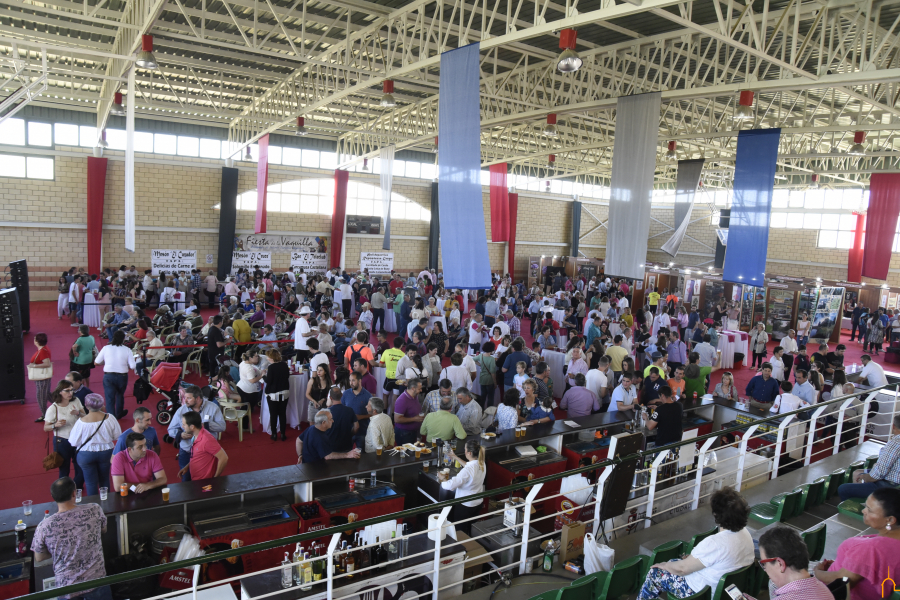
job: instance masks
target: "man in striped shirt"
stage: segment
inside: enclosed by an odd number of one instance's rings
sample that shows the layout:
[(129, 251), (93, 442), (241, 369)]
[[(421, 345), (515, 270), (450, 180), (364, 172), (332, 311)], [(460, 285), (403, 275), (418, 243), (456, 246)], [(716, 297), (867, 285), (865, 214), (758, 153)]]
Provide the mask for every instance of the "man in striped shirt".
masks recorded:
[(881, 450), (877, 461), (869, 473), (858, 471), (854, 473), (854, 483), (840, 485), (838, 492), (842, 501), (851, 498), (866, 498), (875, 490), (884, 487), (895, 487), (900, 486), (900, 415), (895, 415), (892, 424), (892, 438)]

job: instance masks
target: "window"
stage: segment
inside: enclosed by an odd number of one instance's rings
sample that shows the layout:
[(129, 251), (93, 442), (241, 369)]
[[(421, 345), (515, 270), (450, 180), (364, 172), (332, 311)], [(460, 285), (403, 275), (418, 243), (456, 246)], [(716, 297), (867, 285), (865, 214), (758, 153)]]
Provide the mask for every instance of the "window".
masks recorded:
[(153, 153), (174, 155), (177, 151), (177, 136), (164, 134), (154, 134)]
[(86, 147), (92, 148), (96, 146), (98, 139), (96, 126), (80, 126), (79, 130), (80, 132), (80, 139), (79, 146)]
[[(331, 215), (333, 211), (334, 191), (334, 179), (305, 179), (269, 185), (267, 189), (267, 207), (269, 212), (280, 212)], [(370, 216), (382, 216), (381, 188), (356, 181), (350, 181), (348, 185), (347, 214)], [(392, 193), (391, 218), (424, 221), (430, 221), (431, 215), (429, 210), (399, 194)], [(238, 210), (256, 210), (257, 194), (256, 190), (252, 190), (238, 196), (237, 205)]]
[(217, 159), (221, 158), (221, 141), (212, 139), (202, 138), (201, 137), (199, 147), (199, 153), (200, 157), (205, 158)]
[(10, 118), (0, 124), (0, 137), (5, 145), (18, 145), (23, 146), (26, 144), (25, 137), (25, 121), (21, 119)]
[(78, 125), (60, 124), (54, 124), (54, 131), (56, 144), (70, 146), (78, 146), (79, 136)]
[[(817, 245), (819, 248), (848, 249), (853, 246), (854, 232), (856, 225), (856, 216), (851, 214), (824, 213), (820, 216), (820, 228)], [(897, 236), (895, 236), (894, 247), (893, 251), (897, 251), (898, 243)], [(840, 199), (840, 191), (828, 190), (828, 192), (835, 192)]]
[(35, 179), (54, 180), (54, 158), (11, 155), (5, 154), (0, 157), (0, 177), (28, 178)]
[(32, 122), (28, 122), (28, 144), (35, 146), (46, 146), (48, 147), (52, 145), (52, 125), (48, 123)]
[(178, 136), (177, 141), (177, 155), (182, 156), (195, 157), (199, 156), (199, 138), (187, 136)]
[(125, 150), (127, 143), (127, 136), (125, 130), (108, 129), (106, 130), (107, 136), (107, 140), (110, 149), (119, 150)]

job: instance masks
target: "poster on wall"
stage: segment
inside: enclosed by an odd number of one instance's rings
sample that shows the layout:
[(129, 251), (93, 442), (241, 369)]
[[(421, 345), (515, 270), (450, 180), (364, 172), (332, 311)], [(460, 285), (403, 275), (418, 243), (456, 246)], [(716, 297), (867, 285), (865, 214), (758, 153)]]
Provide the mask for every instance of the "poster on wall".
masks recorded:
[(724, 296), (724, 283), (721, 281), (714, 281), (706, 280), (706, 293), (705, 297), (704, 310), (701, 316), (702, 319), (711, 318), (715, 319), (715, 312), (714, 308)]
[(246, 235), (235, 236), (233, 251), (238, 252), (263, 251), (268, 252), (297, 252), (328, 253), (327, 237), (297, 236), (266, 234), (248, 234)]
[(326, 253), (292, 252), (290, 266), (292, 270), (302, 268), (304, 272), (309, 275), (324, 275), (328, 268), (328, 261), (329, 255)]
[[(751, 327), (756, 327), (759, 322), (765, 323), (766, 305), (766, 289), (762, 287), (756, 287), (754, 290), (754, 299), (752, 323)], [(771, 333), (771, 330), (767, 328), (767, 333)]]
[(394, 262), (394, 254), (389, 252), (362, 252), (360, 260), (360, 269), (366, 271), (370, 274), (376, 274), (389, 273), (393, 270)]
[(536, 256), (532, 256), (528, 258), (528, 287), (530, 289), (538, 283), (540, 275), (540, 257)]
[(820, 289), (813, 316), (810, 337), (811, 341), (817, 343), (827, 343), (841, 315), (841, 309), (845, 287), (822, 287)]
[(756, 291), (755, 287), (744, 285), (742, 291), (741, 302), (740, 325), (741, 330), (745, 331), (749, 331), (753, 322), (753, 308)]
[(250, 252), (234, 251), (232, 259), (232, 274), (236, 273), (239, 268), (252, 269), (257, 266), (264, 272), (272, 269), (271, 252)]
[(788, 331), (791, 327), (791, 321), (793, 312), (794, 292), (789, 290), (770, 288), (768, 292), (768, 310), (766, 322), (766, 330), (771, 332), (771, 336), (776, 340), (780, 340), (787, 336)]
[(155, 249), (151, 251), (151, 267), (153, 275), (157, 275), (161, 272), (169, 273), (173, 272), (184, 271), (189, 272), (197, 267), (197, 252), (194, 250), (157, 250)]

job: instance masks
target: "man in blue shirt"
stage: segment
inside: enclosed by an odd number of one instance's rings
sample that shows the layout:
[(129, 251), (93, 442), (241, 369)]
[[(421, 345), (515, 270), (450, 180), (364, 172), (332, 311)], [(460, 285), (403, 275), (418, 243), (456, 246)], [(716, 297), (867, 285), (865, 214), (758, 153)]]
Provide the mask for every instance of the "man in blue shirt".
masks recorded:
[(358, 424), (358, 429), (356, 433), (353, 437), (353, 440), (362, 452), (365, 447), (365, 439), (370, 417), (367, 408), (368, 402), (372, 398), (372, 394), (362, 387), (362, 376), (356, 371), (352, 371), (349, 378), (350, 389), (344, 391), (341, 397), (341, 404), (353, 410), (356, 416)]
[(816, 404), (818, 392), (808, 381), (808, 371), (804, 369), (795, 369), (795, 378), (796, 384), (792, 391), (793, 394), (810, 404)]
[(412, 298), (409, 294), (405, 294), (400, 309), (398, 328), (398, 334), (405, 339), (405, 335), (407, 330), (407, 326), (409, 323), (411, 318), (412, 302)]
[(520, 361), (525, 362), (526, 366), (526, 373), (530, 372), (532, 365), (531, 359), (527, 354), (523, 352), (523, 345), (522, 340), (518, 339), (512, 342), (512, 351), (507, 357), (502, 367), (502, 371), (504, 375), (504, 390), (514, 386), (514, 378), (516, 374), (516, 364)]
[(590, 348), (593, 342), (596, 338), (600, 337), (601, 333), (600, 326), (602, 321), (600, 315), (595, 315), (593, 319), (592, 323), (588, 330), (586, 338), (586, 347)]
[(778, 381), (771, 377), (772, 371), (772, 365), (766, 361), (761, 368), (761, 374), (757, 375), (750, 380), (745, 391), (750, 398), (750, 405), (752, 407), (768, 411), (772, 406), (776, 398), (780, 392)]
[(65, 379), (71, 383), (74, 396), (83, 404), (87, 395), (93, 393), (87, 386), (83, 384), (83, 376), (78, 371), (73, 371), (66, 375)]
[(329, 393), (330, 403), (329, 410), (332, 415), (332, 426), (327, 433), (329, 441), (334, 450), (338, 452), (349, 452), (353, 446), (353, 436), (357, 433), (359, 426), (355, 411), (341, 402), (342, 393), (338, 387), (332, 387)]
[(694, 331), (699, 321), (699, 315), (696, 308), (692, 306), (689, 313), (688, 318), (688, 325), (685, 332), (685, 340), (693, 340)]
[(159, 454), (160, 450), (160, 446), (157, 434), (154, 428), (151, 426), (152, 420), (151, 412), (146, 407), (137, 407), (133, 413), (134, 423), (133, 427), (122, 432), (113, 450), (113, 455), (127, 449), (127, 436), (131, 433), (137, 433), (141, 434), (145, 437), (147, 449)]
[(333, 421), (332, 413), (327, 409), (322, 409), (317, 412), (314, 418), (314, 425), (308, 428), (297, 438), (296, 449), (298, 457), (298, 463), (313, 463), (325, 460), (348, 459), (358, 459), (360, 454), (359, 449), (354, 449), (347, 452), (335, 452), (328, 437), (328, 430), (332, 427)]

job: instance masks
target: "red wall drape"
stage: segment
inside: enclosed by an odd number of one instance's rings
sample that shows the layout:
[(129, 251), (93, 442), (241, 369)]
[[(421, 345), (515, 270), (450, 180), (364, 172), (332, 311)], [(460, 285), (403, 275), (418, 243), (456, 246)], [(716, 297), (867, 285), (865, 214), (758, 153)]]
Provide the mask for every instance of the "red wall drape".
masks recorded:
[(509, 247), (507, 271), (515, 282), (515, 245), (518, 201), (518, 193), (508, 193), (509, 223)]
[(864, 243), (864, 254), (862, 264), (862, 276), (885, 280), (888, 274), (892, 248), (897, 229), (898, 216), (900, 216), (900, 174), (874, 173), (870, 179), (870, 191), (866, 233)]
[(509, 241), (509, 194), (507, 186), (507, 163), (501, 163), (490, 166), (490, 197), (491, 231), (492, 242)]
[(861, 283), (861, 279), (864, 250), (864, 236), (866, 220), (866, 213), (857, 213), (856, 218), (856, 226), (854, 232), (854, 240), (853, 247), (849, 250), (848, 261), (848, 269), (847, 282)]
[(340, 267), (341, 252), (344, 241), (343, 236), (344, 223), (346, 215), (347, 196), (349, 176), (349, 171), (337, 169), (334, 174), (335, 190), (331, 235), (331, 268)]
[(102, 269), (102, 240), (103, 216), (105, 197), (105, 187), (108, 158), (87, 157), (87, 238), (88, 272), (99, 274)]
[(255, 219), (255, 234), (266, 233), (267, 229), (267, 187), (268, 165), (268, 153), (269, 135), (265, 134), (259, 141), (258, 146), (259, 152), (257, 172), (257, 205)]

